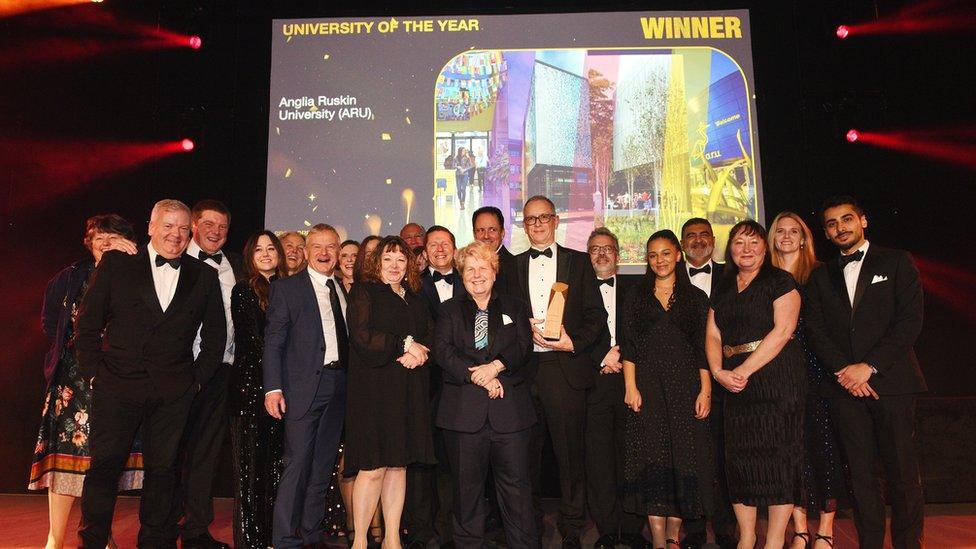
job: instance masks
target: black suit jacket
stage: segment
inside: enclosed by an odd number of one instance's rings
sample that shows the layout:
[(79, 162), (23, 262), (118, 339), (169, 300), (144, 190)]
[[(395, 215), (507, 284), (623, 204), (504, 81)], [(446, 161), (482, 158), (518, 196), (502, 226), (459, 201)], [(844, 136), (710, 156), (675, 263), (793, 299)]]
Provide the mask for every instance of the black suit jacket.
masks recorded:
[[(432, 319), (437, 320), (441, 302), (433, 278), (428, 267), (422, 272), (420, 294), (427, 305), (431, 315)], [(460, 273), (454, 268), (455, 279), (452, 285), (452, 299), (466, 295)]]
[[(591, 358), (594, 346), (599, 342), (601, 335), (606, 329), (606, 313), (597, 284), (597, 279), (588, 254), (557, 245), (556, 259), (557, 263), (556, 281), (567, 283), (569, 287), (563, 322), (564, 328), (574, 344), (574, 352), (554, 351), (563, 374), (568, 384), (575, 389), (585, 389), (593, 386), (594, 380)], [(506, 274), (508, 293), (530, 304), (528, 273), (530, 255), (527, 251), (515, 256), (512, 270)], [(530, 366), (526, 373), (527, 377), (535, 378), (535, 366)]]
[[(871, 244), (864, 257), (852, 306), (848, 296), (842, 269), (836, 258), (813, 272), (805, 290), (804, 315), (809, 343), (827, 371), (835, 372), (848, 365), (863, 362), (873, 365), (879, 372), (870, 378), (871, 387), (880, 394), (911, 394), (928, 390), (913, 348), (923, 324), (923, 293), (918, 271), (908, 253)], [(847, 395), (846, 391), (833, 379), (827, 378), (820, 389), (828, 396)]]
[[(625, 340), (625, 331), (623, 327), (627, 303), (631, 294), (636, 287), (640, 286), (643, 275), (625, 275), (617, 274), (614, 288), (616, 293), (615, 326), (617, 345), (622, 347)], [(603, 332), (598, 342), (593, 348), (591, 356), (591, 362), (597, 372), (599, 372), (603, 360), (610, 349), (610, 332), (605, 322)], [(598, 290), (600, 286), (598, 281)]]
[[(154, 286), (148, 250), (144, 247), (137, 254), (130, 256), (118, 251), (106, 252), (95, 273), (82, 304), (77, 323), (76, 347), (79, 366), (84, 377), (98, 376), (104, 369), (120, 379), (148, 377), (166, 401), (181, 397), (194, 383), (204, 384), (222, 362), (226, 338), (226, 328), (223, 303), (216, 271), (197, 259), (185, 254), (182, 258), (177, 286), (173, 299), (165, 312), (161, 309)], [(201, 348), (197, 359), (193, 360), (192, 347), (198, 328), (201, 328)]]
[[(527, 304), (519, 299), (508, 295), (493, 293), (488, 306), (488, 347), (480, 350), (474, 347), (474, 328), (477, 305), (466, 292), (462, 298), (449, 300), (440, 305), (439, 318), (435, 328), (434, 355), (443, 372), (443, 385), (435, 424), (441, 428), (470, 433), (478, 432), (488, 421), (494, 431), (506, 433), (526, 429), (536, 422), (529, 386), (525, 381), (524, 370), (532, 348), (531, 328), (528, 320), (531, 314)], [(485, 389), (471, 383), (468, 368), (490, 362), (499, 359), (507, 368), (497, 376), (504, 389), (504, 398), (490, 399)]]
[[(710, 296), (717, 286), (724, 272), (725, 264), (712, 261), (711, 285), (708, 294)], [(679, 261), (676, 267), (676, 275), (686, 281), (690, 282), (690, 278), (688, 275), (687, 265), (685, 261)]]

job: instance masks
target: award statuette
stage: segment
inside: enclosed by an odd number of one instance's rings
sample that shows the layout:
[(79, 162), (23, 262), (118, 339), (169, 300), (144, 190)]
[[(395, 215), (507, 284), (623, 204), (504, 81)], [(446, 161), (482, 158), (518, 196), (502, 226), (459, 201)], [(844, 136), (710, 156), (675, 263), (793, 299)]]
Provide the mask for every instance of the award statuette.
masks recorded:
[(559, 339), (561, 334), (561, 327), (563, 323), (563, 317), (565, 309), (569, 286), (562, 282), (555, 282), (552, 287), (550, 295), (545, 324), (545, 328), (543, 332), (543, 338), (549, 341), (555, 341)]

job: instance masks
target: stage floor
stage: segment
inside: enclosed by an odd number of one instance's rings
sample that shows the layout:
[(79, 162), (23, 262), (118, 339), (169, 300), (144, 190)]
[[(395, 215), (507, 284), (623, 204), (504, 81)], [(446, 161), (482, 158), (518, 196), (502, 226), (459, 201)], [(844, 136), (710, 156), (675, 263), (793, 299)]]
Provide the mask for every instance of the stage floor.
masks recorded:
[[(47, 504), (45, 495), (0, 495), (0, 548), (43, 548), (46, 540), (47, 527)], [(976, 548), (976, 504), (933, 505), (926, 505), (925, 542), (929, 548)], [(138, 497), (121, 497), (117, 507), (114, 528), (115, 540), (121, 548), (134, 547), (138, 530)], [(215, 501), (215, 522), (211, 530), (215, 537), (228, 542), (232, 539), (231, 522), (233, 503), (231, 499), (220, 498)], [(857, 548), (856, 536), (851, 518), (847, 515), (838, 519), (835, 525), (835, 549)], [(544, 538), (546, 549), (559, 547), (559, 538), (555, 528), (555, 513), (558, 503), (554, 500), (547, 500), (546, 531)], [(583, 534), (584, 547), (592, 546), (598, 534), (590, 523)], [(76, 505), (68, 522), (72, 525), (77, 525), (80, 513)], [(75, 547), (76, 539), (72, 534), (66, 547)], [(346, 546), (337, 540), (332, 546), (339, 548)]]

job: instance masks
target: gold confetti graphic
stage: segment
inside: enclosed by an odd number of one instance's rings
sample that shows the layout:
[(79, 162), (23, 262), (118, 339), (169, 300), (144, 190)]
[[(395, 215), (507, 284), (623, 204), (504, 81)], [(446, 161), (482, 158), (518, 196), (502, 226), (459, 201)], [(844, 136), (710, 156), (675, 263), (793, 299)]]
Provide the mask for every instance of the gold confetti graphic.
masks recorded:
[(387, 178), (386, 180), (386, 184), (389, 185), (393, 184), (392, 183), (392, 178)]
[(406, 122), (409, 126), (411, 123), (411, 121), (409, 116), (408, 116), (404, 118)]
[(285, 178), (289, 178), (291, 176), (292, 172), (291, 168), (288, 168), (285, 173)]
[(371, 215), (367, 214), (364, 224), (367, 229), (369, 234), (379, 236), (380, 231), (382, 227), (382, 221), (381, 216), (377, 215)]
[(311, 223), (308, 219), (304, 220), (304, 225), (307, 227), (311, 227)]
[(278, 128), (276, 125), (275, 131), (276, 129), (276, 134), (280, 136), (281, 135), (281, 131), (279, 126)]
[(402, 191), (401, 195), (401, 199), (404, 206), (405, 214), (405, 223), (409, 223), (411, 215), (412, 205), (414, 201), (415, 194), (412, 188), (407, 188)]
[(391, 140), (392, 138), (390, 133), (384, 132), (381, 135), (382, 140), (387, 141)]
[(326, 60), (330, 59), (330, 55), (326, 53), (325, 55), (324, 53), (323, 59)]
[(314, 201), (317, 197), (313, 194), (315, 193), (311, 193), (308, 197), (308, 198), (310, 201)]

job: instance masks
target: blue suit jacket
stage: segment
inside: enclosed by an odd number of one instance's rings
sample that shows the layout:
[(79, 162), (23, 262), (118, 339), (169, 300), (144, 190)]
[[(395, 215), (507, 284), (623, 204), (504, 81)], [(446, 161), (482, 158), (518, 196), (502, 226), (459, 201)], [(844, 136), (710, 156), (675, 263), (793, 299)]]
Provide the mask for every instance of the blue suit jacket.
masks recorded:
[(288, 419), (300, 419), (309, 409), (318, 384), (318, 378), (323, 366), (326, 346), (322, 328), (322, 320), (311, 279), (307, 271), (303, 270), (293, 276), (274, 281), (270, 287), (263, 360), (264, 391), (282, 390), (286, 401)]

